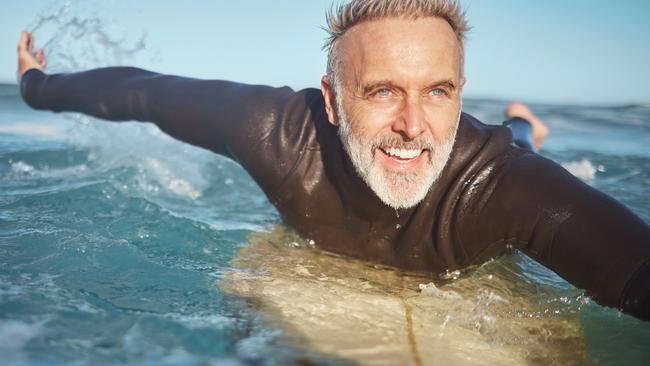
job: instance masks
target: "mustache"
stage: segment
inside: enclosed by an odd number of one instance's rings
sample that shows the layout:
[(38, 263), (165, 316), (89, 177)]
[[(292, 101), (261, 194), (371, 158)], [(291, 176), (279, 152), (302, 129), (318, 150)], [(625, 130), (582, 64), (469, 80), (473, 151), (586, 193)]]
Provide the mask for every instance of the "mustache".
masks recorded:
[(412, 140), (405, 140), (402, 136), (391, 134), (392, 135), (377, 136), (370, 142), (373, 150), (377, 148), (386, 149), (391, 148), (421, 150), (433, 150), (436, 144), (432, 136), (422, 135)]

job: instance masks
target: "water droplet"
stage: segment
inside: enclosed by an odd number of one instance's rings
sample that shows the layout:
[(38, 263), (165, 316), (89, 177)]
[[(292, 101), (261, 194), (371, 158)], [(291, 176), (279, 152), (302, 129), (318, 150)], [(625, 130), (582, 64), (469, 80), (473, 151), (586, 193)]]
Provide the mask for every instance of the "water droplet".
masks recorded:
[(398, 231), (401, 227), (401, 225), (400, 224), (396, 224), (396, 228)]
[(440, 275), (440, 278), (443, 279), (451, 279), (455, 280), (458, 279), (461, 273), (459, 270), (457, 270), (451, 271), (447, 269), (445, 272)]

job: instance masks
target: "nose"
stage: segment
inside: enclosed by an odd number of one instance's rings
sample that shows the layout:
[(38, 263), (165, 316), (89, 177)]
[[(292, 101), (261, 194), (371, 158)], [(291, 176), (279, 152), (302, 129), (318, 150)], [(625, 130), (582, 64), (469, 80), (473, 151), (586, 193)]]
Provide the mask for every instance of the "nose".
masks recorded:
[(425, 115), (421, 100), (418, 98), (407, 98), (404, 102), (399, 118), (395, 122), (393, 126), (394, 131), (401, 134), (409, 140), (413, 140), (425, 131)]

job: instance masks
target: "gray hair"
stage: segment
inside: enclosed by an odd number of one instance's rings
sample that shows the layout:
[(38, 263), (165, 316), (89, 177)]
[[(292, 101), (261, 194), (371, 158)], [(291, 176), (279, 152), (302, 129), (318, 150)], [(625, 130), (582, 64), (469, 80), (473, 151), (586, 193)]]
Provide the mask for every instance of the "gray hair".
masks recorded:
[(463, 73), (464, 57), (464, 47), (465, 35), (469, 28), (463, 11), (458, 0), (352, 0), (332, 8), (326, 15), (327, 26), (325, 30), (330, 34), (323, 47), (328, 53), (327, 74), (336, 92), (339, 86), (338, 71), (340, 60), (338, 53), (338, 41), (352, 27), (363, 22), (388, 18), (403, 17), (414, 20), (425, 17), (439, 17), (448, 22), (455, 34), (460, 44), (461, 67), (461, 74)]

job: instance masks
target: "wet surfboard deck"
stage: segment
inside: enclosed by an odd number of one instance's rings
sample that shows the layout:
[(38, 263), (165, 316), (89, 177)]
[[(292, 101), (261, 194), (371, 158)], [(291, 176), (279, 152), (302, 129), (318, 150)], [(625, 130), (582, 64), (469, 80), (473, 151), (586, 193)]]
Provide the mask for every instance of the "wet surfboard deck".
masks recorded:
[(539, 289), (523, 286), (511, 266), (490, 264), (454, 280), (443, 280), (374, 265), (366, 262), (338, 256), (315, 249), (290, 232), (280, 228), (269, 234), (255, 234), (250, 245), (239, 252), (233, 262), (235, 269), (220, 286), (227, 292), (250, 300), (271, 324), (284, 329), (285, 341), (293, 346), (306, 348), (317, 357), (326, 357), (366, 365), (515, 365), (586, 364), (585, 347), (579, 320), (574, 309), (560, 301), (540, 304), (529, 297)]

